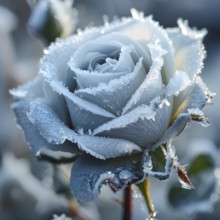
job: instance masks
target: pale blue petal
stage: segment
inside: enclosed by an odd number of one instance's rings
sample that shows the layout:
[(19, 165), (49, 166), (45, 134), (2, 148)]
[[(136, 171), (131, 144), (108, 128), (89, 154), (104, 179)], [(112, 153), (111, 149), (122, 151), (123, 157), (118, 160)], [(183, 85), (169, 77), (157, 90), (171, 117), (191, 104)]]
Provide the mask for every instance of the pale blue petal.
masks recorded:
[(205, 56), (205, 52), (204, 47), (202, 41), (204, 37), (206, 32), (204, 30), (200, 31), (198, 31), (194, 29), (189, 29), (188, 24), (180, 19), (178, 22), (179, 28), (175, 28), (167, 29), (167, 32), (172, 42), (175, 49), (175, 69), (178, 70), (186, 72), (189, 76), (190, 80), (193, 80), (201, 71), (203, 67), (203, 61)]
[(59, 160), (60, 159), (68, 159), (74, 157), (74, 155), (76, 155), (80, 154), (80, 152), (75, 144), (66, 142), (62, 145), (55, 145), (48, 143), (46, 139), (43, 138), (40, 134), (38, 130), (31, 122), (27, 117), (27, 113), (30, 109), (30, 103), (27, 101), (20, 101), (13, 104), (12, 107), (16, 115), (17, 121), (17, 122), (23, 131), (25, 138), (31, 149), (34, 155), (38, 157), (40, 159), (45, 157)]
[(66, 99), (73, 127), (77, 130), (82, 130), (86, 132), (88, 132), (88, 130), (92, 130), (100, 125), (109, 121), (115, 117), (113, 114), (98, 106), (81, 98), (74, 95), (73, 96), (72, 94), (71, 99), (67, 98)]
[(94, 130), (94, 134), (99, 135), (106, 137), (121, 138), (128, 140), (144, 148), (146, 148), (160, 139), (165, 132), (169, 124), (170, 117), (172, 110), (170, 103), (166, 100), (161, 101), (155, 100), (157, 101), (153, 102), (151, 107), (143, 105), (138, 107), (131, 111), (126, 114), (112, 120)]
[(121, 139), (109, 138), (93, 136), (86, 135), (82, 135), (77, 138), (77, 142), (79, 149), (80, 149), (91, 155), (95, 157), (103, 160), (111, 158), (114, 158), (122, 156), (141, 151), (141, 148), (135, 144), (126, 140)]
[(46, 100), (42, 99), (38, 99), (33, 101), (30, 103), (30, 110), (27, 114), (29, 119), (32, 123), (34, 125), (35, 125), (39, 132), (49, 143), (58, 144), (62, 144), (66, 141), (64, 140), (69, 140), (73, 141), (76, 139), (77, 135), (74, 131), (66, 126), (60, 119), (56, 112), (51, 108)]
[(132, 95), (137, 89), (144, 79), (146, 75), (145, 69), (142, 64), (142, 58), (137, 64), (135, 67), (134, 71), (123, 76), (117, 79), (114, 79), (106, 83), (99, 84), (97, 87), (82, 89), (78, 90), (75, 94), (76, 95), (83, 99), (84, 99), (101, 107), (115, 115), (120, 115), (122, 111), (122, 109), (128, 101)]
[(88, 202), (96, 199), (99, 194), (102, 185), (109, 185), (113, 191), (117, 191), (126, 187), (130, 183), (136, 182), (142, 179), (144, 175), (143, 173), (142, 160), (142, 155), (134, 155), (130, 157), (126, 157), (111, 159), (104, 161), (90, 157), (85, 155), (77, 159), (74, 164), (72, 169), (71, 176), (71, 188), (75, 198), (82, 202)]
[(14, 89), (12, 89), (10, 90), (10, 94), (13, 95), (14, 98), (19, 100), (20, 99), (32, 99), (38, 97), (43, 97), (44, 95), (42, 86), (43, 82), (43, 80), (41, 76), (38, 76), (33, 80), (25, 84)]
[(154, 144), (150, 147), (150, 150), (153, 150), (159, 146), (163, 144), (166, 144), (173, 141), (184, 129), (188, 124), (191, 120), (191, 116), (190, 115), (186, 113), (181, 113), (177, 118), (170, 126), (158, 142)]
[(152, 62), (149, 71), (146, 76), (142, 83), (139, 87), (134, 93), (131, 98), (126, 105), (123, 110), (123, 114), (124, 114), (138, 106), (145, 104), (145, 105), (149, 104), (151, 100), (157, 96), (161, 95), (163, 89), (163, 85), (161, 73), (161, 69), (164, 63), (163, 62), (163, 57), (162, 57), (165, 53), (165, 51), (157, 45), (148, 45), (150, 51)]

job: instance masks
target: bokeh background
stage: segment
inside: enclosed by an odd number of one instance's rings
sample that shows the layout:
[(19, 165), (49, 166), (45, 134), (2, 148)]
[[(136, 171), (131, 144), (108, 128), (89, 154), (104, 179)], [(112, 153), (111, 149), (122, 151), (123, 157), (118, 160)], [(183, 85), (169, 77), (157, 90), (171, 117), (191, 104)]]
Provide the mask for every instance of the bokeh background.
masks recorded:
[[(27, 23), (37, 0), (0, 0), (0, 219), (5, 220), (24, 219), (52, 219), (53, 214), (59, 214), (64, 213), (74, 219), (81, 219), (74, 210), (70, 211), (69, 203), (64, 195), (68, 194), (65, 190), (65, 183), (62, 182), (62, 178), (56, 175), (56, 168), (45, 162), (38, 162), (32, 156), (24, 140), (22, 133), (17, 127), (14, 115), (10, 107), (11, 99), (8, 90), (32, 79), (36, 76), (40, 59), (46, 46), (45, 42), (32, 36), (27, 29)], [(192, 149), (202, 149), (206, 147), (213, 150), (218, 155), (214, 175), (219, 184), (219, 173), (220, 155), (218, 151), (220, 146), (220, 102), (219, 98), (220, 90), (220, 12), (220, 0), (187, 0), (181, 1), (171, 0), (75, 0), (73, 6), (76, 11), (76, 23), (73, 33), (77, 33), (77, 30), (92, 26), (103, 25), (103, 20), (111, 20), (125, 16), (130, 16), (130, 9), (135, 7), (138, 11), (143, 11), (146, 16), (150, 15), (164, 27), (174, 27), (179, 17), (188, 20), (191, 27), (205, 28), (209, 31), (204, 41), (207, 55), (202, 73), (203, 79), (211, 90), (217, 94), (214, 99), (214, 105), (206, 107), (205, 112), (211, 123), (207, 128), (193, 123), (178, 139), (175, 144), (177, 149), (180, 161), (184, 164), (188, 163), (187, 159)], [(220, 202), (215, 202), (218, 198), (219, 188), (211, 196), (207, 196), (205, 202), (194, 212), (178, 209), (170, 204), (168, 200), (168, 191), (175, 178), (173, 174), (169, 180), (161, 182), (156, 180), (152, 180), (151, 189), (152, 195), (159, 219), (219, 219), (220, 213)], [(89, 219), (120, 219), (122, 208), (114, 199), (120, 198), (120, 194), (116, 195), (111, 194), (108, 189), (104, 187), (101, 197), (93, 204), (77, 204), (78, 212), (82, 213)], [(133, 214), (133, 220), (145, 219), (146, 212), (138, 211), (143, 204), (138, 195), (134, 195), (136, 210)]]

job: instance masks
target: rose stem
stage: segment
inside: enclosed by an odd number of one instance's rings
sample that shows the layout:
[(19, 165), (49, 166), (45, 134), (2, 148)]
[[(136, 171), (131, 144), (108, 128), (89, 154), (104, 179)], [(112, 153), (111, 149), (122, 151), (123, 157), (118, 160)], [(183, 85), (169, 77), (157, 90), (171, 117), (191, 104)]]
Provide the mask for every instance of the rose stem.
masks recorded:
[(150, 220), (154, 220), (156, 216), (156, 214), (152, 201), (150, 193), (150, 181), (149, 177), (147, 177), (144, 182), (145, 190), (145, 199), (147, 204), (148, 210), (150, 216)]
[(131, 185), (129, 185), (125, 188), (124, 193), (124, 207), (123, 220), (131, 220), (131, 216), (132, 204), (132, 190)]

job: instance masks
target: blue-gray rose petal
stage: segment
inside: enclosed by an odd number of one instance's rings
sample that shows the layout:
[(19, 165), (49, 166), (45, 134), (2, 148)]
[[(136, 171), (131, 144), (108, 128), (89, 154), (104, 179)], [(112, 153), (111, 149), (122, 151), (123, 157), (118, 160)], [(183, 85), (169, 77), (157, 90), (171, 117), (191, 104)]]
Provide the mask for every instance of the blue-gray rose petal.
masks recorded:
[(66, 140), (70, 140), (74, 141), (76, 139), (77, 135), (74, 131), (66, 126), (60, 119), (57, 113), (49, 106), (48, 102), (44, 99), (36, 99), (30, 103), (30, 109), (28, 113), (27, 112), (28, 118), (32, 123), (34, 125), (35, 125), (39, 132), (49, 143), (56, 144), (63, 144)]
[(78, 150), (77, 146), (73, 143), (64, 142), (62, 145), (55, 145), (48, 143), (46, 139), (43, 138), (40, 134), (38, 130), (31, 122), (27, 117), (27, 113), (30, 109), (30, 104), (28, 101), (24, 100), (20, 101), (13, 104), (12, 107), (16, 115), (17, 121), (17, 122), (22, 129), (26, 140), (30, 147), (34, 155), (38, 157), (38, 158), (45, 157), (45, 156), (49, 158), (55, 159), (57, 160), (66, 158), (67, 159), (71, 158), (75, 155), (76, 155), (80, 154), (80, 150)]
[(142, 63), (142, 59), (140, 59), (140, 60), (136, 65), (133, 72), (124, 75), (117, 79), (110, 80), (108, 83), (104, 83), (100, 84), (96, 87), (83, 89), (78, 90), (75, 94), (76, 95), (83, 99), (84, 99), (101, 107), (115, 115), (118, 116), (121, 114), (123, 108), (140, 85), (144, 79), (146, 75), (145, 68), (144, 68)]
[(82, 150), (91, 155), (97, 158), (104, 160), (111, 158), (114, 158), (127, 155), (138, 152), (143, 151), (140, 147), (133, 143), (126, 140), (113, 138), (108, 138), (95, 136), (85, 135), (79, 135), (77, 139), (77, 143), (80, 150)]
[(159, 146), (163, 144), (165, 144), (173, 141), (184, 129), (190, 121), (191, 120), (191, 116), (190, 115), (186, 113), (181, 113), (177, 118), (170, 126), (158, 142), (154, 144), (150, 147), (150, 150), (153, 150)]
[(144, 105), (138, 107), (131, 111), (126, 114), (112, 120), (94, 130), (94, 134), (103, 136), (107, 137), (122, 138), (130, 141), (137, 144), (139, 146), (146, 148), (151, 144), (156, 142), (162, 137), (166, 130), (169, 124), (170, 117), (172, 110), (170, 103), (166, 100), (162, 100), (156, 107), (151, 107)]
[(94, 158), (87, 155), (82, 156), (76, 160), (73, 166), (71, 174), (71, 185), (72, 191), (74, 195), (79, 201), (84, 202), (88, 202), (96, 199), (100, 192), (100, 189), (103, 184), (108, 185), (112, 188), (113, 191), (117, 191), (126, 187), (130, 183), (136, 182), (142, 179), (144, 175), (143, 170), (142, 157), (141, 153), (137, 155), (133, 155), (130, 157), (124, 157), (103, 161)]
[(31, 99), (39, 97), (43, 97), (44, 96), (43, 87), (42, 89), (43, 79), (40, 75), (33, 80), (25, 84), (14, 89), (12, 89), (11, 88), (10, 93), (16, 100), (23, 99)]
[(175, 69), (178, 70), (188, 73), (189, 77), (191, 80), (195, 78), (197, 74), (201, 73), (201, 71), (203, 67), (203, 61), (205, 56), (205, 52), (204, 47), (202, 43), (202, 41), (206, 33), (206, 31), (204, 30), (198, 31), (194, 29), (189, 28), (187, 23), (183, 21), (180, 19), (178, 22), (179, 28), (175, 28), (167, 29), (167, 34), (168, 32), (169, 37), (172, 41), (173, 45), (175, 49)]

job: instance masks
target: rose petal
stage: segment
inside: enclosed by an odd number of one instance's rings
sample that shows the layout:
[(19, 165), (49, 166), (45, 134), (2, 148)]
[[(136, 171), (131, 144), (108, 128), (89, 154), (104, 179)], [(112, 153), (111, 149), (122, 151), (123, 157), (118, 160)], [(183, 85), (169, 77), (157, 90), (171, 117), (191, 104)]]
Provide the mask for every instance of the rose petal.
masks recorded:
[(72, 130), (65, 125), (60, 119), (56, 112), (52, 109), (44, 99), (36, 99), (30, 103), (30, 110), (28, 113), (28, 117), (32, 124), (36, 126), (40, 134), (50, 143), (56, 144), (60, 144), (64, 143), (65, 140), (73, 140), (77, 138), (77, 134)]
[(189, 76), (190, 80), (193, 80), (196, 76), (197, 74), (201, 73), (201, 71), (203, 67), (203, 61), (205, 56), (205, 52), (204, 47), (202, 43), (202, 41), (206, 33), (206, 31), (205, 30), (197, 31), (194, 29), (189, 28), (187, 22), (182, 21), (184, 20), (179, 19), (178, 22), (179, 28), (175, 28), (167, 29), (167, 32), (171, 40), (175, 49), (175, 69), (178, 70), (186, 72)]
[[(117, 45), (121, 48), (132, 45), (132, 49), (134, 53), (138, 55), (138, 57), (143, 57), (143, 60), (145, 68), (147, 69), (151, 62), (151, 60), (149, 56), (148, 51), (143, 51), (143, 48), (138, 44), (131, 39), (118, 33), (110, 33), (99, 38), (82, 46), (79, 50), (75, 52), (71, 59), (69, 63), (69, 65), (72, 71), (75, 72), (78, 84), (80, 87), (78, 88), (86, 88), (90, 86), (95, 87), (93, 86), (97, 86), (100, 82), (107, 82), (107, 80), (117, 78), (119, 74), (118, 71), (117, 73), (119, 67), (114, 70), (115, 73), (108, 73), (102, 74), (95, 72), (96, 73), (92, 72), (88, 80), (86, 77), (88, 75), (88, 71), (82, 70), (82, 68), (84, 65), (81, 60), (83, 60), (78, 58), (79, 57), (87, 56), (85, 55), (94, 48), (98, 48), (98, 50), (104, 50), (104, 47), (102, 43), (103, 42), (106, 44), (107, 41), (109, 46), (110, 44), (114, 49), (116, 44)], [(128, 66), (124, 67), (126, 66), (121, 67), (120, 62), (120, 58), (118, 64), (119, 66), (120, 64), (120, 72), (127, 73), (127, 70)], [(138, 58), (134, 59), (134, 56), (132, 56), (133, 60), (133, 62), (137, 62)], [(97, 76), (101, 76), (99, 80), (97, 80)], [(131, 64), (130, 62), (129, 67)]]
[(169, 143), (173, 141), (184, 129), (190, 121), (191, 119), (190, 115), (186, 113), (183, 113), (178, 116), (178, 117), (166, 131), (164, 135), (163, 135), (159, 141), (150, 147), (150, 150), (154, 150), (155, 149), (159, 146), (163, 144)]
[(178, 94), (192, 84), (192, 82), (189, 78), (188, 74), (184, 72), (180, 71), (176, 71), (173, 77), (174, 78), (171, 78), (166, 88), (166, 95), (169, 96), (176, 95), (174, 96), (180, 95)]
[(145, 69), (142, 64), (142, 59), (140, 59), (133, 72), (125, 75), (117, 79), (112, 80), (107, 83), (103, 83), (96, 87), (83, 89), (77, 91), (75, 94), (83, 99), (84, 99), (101, 107), (115, 115), (120, 115), (123, 108), (133, 94), (144, 79), (146, 75)]
[(163, 86), (161, 75), (161, 68), (163, 65), (163, 61), (162, 57), (165, 53), (165, 51), (161, 48), (156, 45), (148, 45), (151, 55), (152, 63), (149, 71), (147, 74), (145, 79), (139, 87), (132, 96), (131, 98), (126, 105), (123, 110), (123, 114), (127, 113), (130, 110), (134, 109), (134, 108), (143, 104), (147, 105), (153, 98), (161, 94), (161, 93)]
[(197, 77), (196, 80), (195, 85), (188, 99), (188, 103), (186, 109), (193, 108), (191, 109), (195, 108), (202, 109), (207, 103), (211, 103), (212, 101), (212, 99), (215, 95), (215, 93), (210, 92), (208, 88), (205, 84), (201, 78), (202, 77)]
[(111, 158), (114, 158), (130, 154), (132, 153), (141, 151), (141, 148), (135, 144), (126, 140), (120, 139), (109, 138), (93, 136), (86, 135), (82, 135), (77, 138), (78, 147), (82, 150), (97, 158), (104, 160)]
[(65, 159), (71, 158), (75, 155), (78, 155), (80, 152), (74, 143), (69, 144), (71, 143), (66, 142), (62, 145), (54, 145), (47, 142), (40, 134), (38, 130), (31, 122), (28, 118), (27, 115), (28, 110), (29, 111), (30, 107), (30, 103), (27, 101), (20, 101), (13, 104), (12, 107), (16, 115), (17, 121), (17, 122), (21, 127), (24, 132), (25, 138), (31, 149), (33, 153), (34, 154), (40, 158), (43, 157), (51, 157), (54, 159), (62, 159), (67, 158)]
[(158, 25), (159, 24), (154, 21), (153, 21), (151, 17), (147, 17), (143, 19), (131, 19), (125, 20), (124, 24), (118, 26), (117, 30), (121, 33), (124, 34), (132, 39), (136, 42), (140, 43), (142, 47), (146, 50), (148, 50), (149, 49), (147, 47), (148, 43), (153, 43), (158, 40), (161, 47), (167, 51), (167, 52), (164, 57), (164, 61), (163, 72), (164, 83), (167, 83), (172, 76), (174, 71), (174, 53), (173, 49), (172, 44), (165, 30)]
[(19, 88), (12, 89), (10, 90), (10, 94), (16, 99), (32, 99), (38, 97), (43, 97), (44, 95), (42, 87), (43, 80), (41, 76), (38, 76), (33, 80), (23, 85), (18, 87)]
[(92, 130), (102, 124), (107, 122), (113, 118), (115, 118), (115, 116), (109, 112), (102, 108), (81, 98), (74, 95), (73, 95), (69, 98), (68, 96), (66, 99), (71, 118), (72, 122), (72, 124), (76, 130), (80, 130), (83, 129), (86, 133), (88, 130)]
[(157, 141), (164, 133), (168, 126), (172, 109), (170, 105), (164, 101), (157, 105), (156, 110), (151, 107), (144, 105), (138, 107), (131, 111), (126, 114), (112, 120), (94, 130), (94, 134), (103, 136), (108, 137), (122, 138), (130, 141), (137, 144), (139, 146), (146, 148), (151, 144)]
[(94, 200), (99, 195), (100, 191), (102, 185), (107, 184), (115, 191), (122, 189), (129, 183), (137, 182), (138, 180), (142, 179), (143, 175), (142, 160), (141, 155), (132, 155), (132, 157), (125, 157), (113, 159), (102, 161), (85, 155), (76, 160), (73, 166), (71, 174), (71, 188), (74, 195), (79, 201), (84, 202), (88, 202)]
[(70, 117), (68, 110), (66, 106), (66, 102), (65, 98), (61, 95), (53, 91), (51, 87), (49, 86), (47, 82), (44, 82), (43, 88), (45, 96), (45, 97), (48, 101), (50, 104), (51, 108), (55, 110), (59, 117), (66, 125), (71, 126), (71, 122)]

